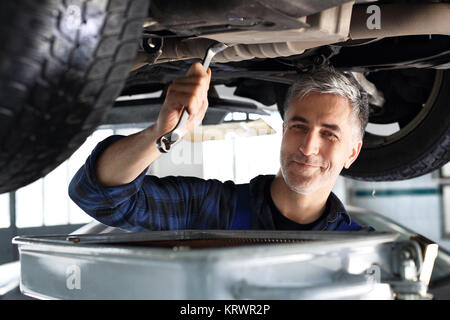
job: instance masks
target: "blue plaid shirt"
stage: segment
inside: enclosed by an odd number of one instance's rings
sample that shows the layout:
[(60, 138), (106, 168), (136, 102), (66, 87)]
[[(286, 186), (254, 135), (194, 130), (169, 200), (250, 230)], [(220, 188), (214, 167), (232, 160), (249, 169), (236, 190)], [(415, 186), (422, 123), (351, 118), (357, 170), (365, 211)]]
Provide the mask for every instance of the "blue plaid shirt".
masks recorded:
[[(100, 154), (111, 144), (123, 137), (116, 135), (107, 138), (98, 144), (86, 161), (73, 178), (69, 186), (69, 194), (72, 200), (89, 215), (104, 224), (130, 231), (196, 229), (230, 229), (232, 224), (236, 209), (237, 199), (236, 185), (231, 181), (222, 182), (214, 179), (208, 180), (192, 177), (179, 177), (171, 176), (160, 178), (145, 174), (147, 170), (143, 172), (133, 181), (126, 185), (111, 187), (103, 187), (97, 181), (95, 171), (95, 164)], [(281, 219), (273, 215), (281, 214), (274, 208), (270, 198), (266, 191), (267, 184), (273, 180), (274, 175), (260, 175), (251, 180), (249, 184), (250, 205), (252, 214), (251, 229), (273, 230), (287, 228), (275, 223)], [(351, 224), (352, 220), (343, 205), (332, 192), (328, 198), (325, 212), (319, 220), (310, 225), (310, 230), (337, 230), (342, 223)], [(362, 229), (353, 220), (354, 230)], [(291, 221), (295, 228), (296, 223)]]

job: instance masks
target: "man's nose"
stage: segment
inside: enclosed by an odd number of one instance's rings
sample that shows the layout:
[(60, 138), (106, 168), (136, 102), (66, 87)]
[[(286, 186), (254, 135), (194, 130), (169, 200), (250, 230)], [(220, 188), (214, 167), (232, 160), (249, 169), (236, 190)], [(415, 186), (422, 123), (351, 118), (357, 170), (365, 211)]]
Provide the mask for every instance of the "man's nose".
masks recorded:
[(305, 156), (316, 155), (319, 153), (320, 145), (320, 137), (318, 137), (316, 133), (311, 130), (306, 134), (305, 134), (299, 147), (300, 150)]

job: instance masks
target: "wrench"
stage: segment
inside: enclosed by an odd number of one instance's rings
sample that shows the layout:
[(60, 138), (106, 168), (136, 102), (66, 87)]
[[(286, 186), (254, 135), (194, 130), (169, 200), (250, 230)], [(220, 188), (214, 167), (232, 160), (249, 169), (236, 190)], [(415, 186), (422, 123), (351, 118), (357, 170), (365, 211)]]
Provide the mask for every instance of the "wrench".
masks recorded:
[[(156, 143), (159, 150), (163, 153), (167, 153), (170, 149), (172, 145), (182, 138), (185, 133), (185, 126), (187, 122), (189, 115), (186, 107), (183, 107), (182, 114), (179, 121), (173, 130), (159, 138)], [(222, 43), (217, 43), (210, 46), (207, 51), (203, 60), (202, 64), (206, 72), (209, 67), (211, 61), (214, 56), (228, 47), (228, 46)]]

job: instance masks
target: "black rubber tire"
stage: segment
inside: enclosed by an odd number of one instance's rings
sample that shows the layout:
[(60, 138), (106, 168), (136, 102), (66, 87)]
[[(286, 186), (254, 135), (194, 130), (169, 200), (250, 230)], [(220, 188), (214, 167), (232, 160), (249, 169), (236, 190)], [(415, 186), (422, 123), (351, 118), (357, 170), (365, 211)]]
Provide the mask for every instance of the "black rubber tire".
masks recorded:
[(414, 128), (407, 134), (392, 142), (369, 148), (363, 148), (358, 158), (348, 170), (343, 170), (342, 175), (360, 180), (375, 181), (387, 181), (411, 179), (431, 172), (445, 165), (450, 159), (450, 70), (445, 71), (435, 71), (442, 72), (442, 79), (435, 87), (436, 92), (434, 102), (430, 103), (430, 107), (425, 115), (420, 116)]
[(11, 191), (30, 183), (44, 176), (70, 156), (100, 124), (115, 99), (120, 93), (137, 51), (138, 40), (148, 8), (148, 0), (91, 0), (61, 0), (13, 0), (15, 1), (0, 1), (0, 108), (0, 193)]

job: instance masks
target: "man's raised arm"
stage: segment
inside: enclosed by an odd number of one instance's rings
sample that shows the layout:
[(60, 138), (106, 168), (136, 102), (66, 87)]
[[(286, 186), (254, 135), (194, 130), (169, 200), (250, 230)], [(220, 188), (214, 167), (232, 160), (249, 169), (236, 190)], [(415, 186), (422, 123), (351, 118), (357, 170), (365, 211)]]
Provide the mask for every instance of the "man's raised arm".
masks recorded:
[(158, 117), (157, 122), (144, 130), (132, 135), (123, 138), (110, 145), (100, 156), (96, 165), (96, 174), (98, 183), (105, 187), (122, 185), (127, 184), (135, 179), (154, 161), (159, 157), (161, 153), (156, 146), (157, 139), (163, 135), (171, 131), (179, 121), (184, 105), (189, 113), (189, 117), (186, 126), (186, 130), (191, 130), (202, 122), (208, 106), (207, 93), (209, 88), (211, 73), (210, 68), (206, 73), (200, 63), (194, 63), (188, 71), (185, 77), (177, 79), (169, 86), (165, 100)]

